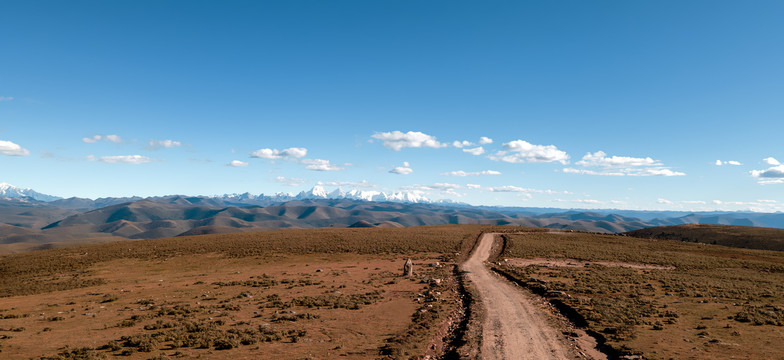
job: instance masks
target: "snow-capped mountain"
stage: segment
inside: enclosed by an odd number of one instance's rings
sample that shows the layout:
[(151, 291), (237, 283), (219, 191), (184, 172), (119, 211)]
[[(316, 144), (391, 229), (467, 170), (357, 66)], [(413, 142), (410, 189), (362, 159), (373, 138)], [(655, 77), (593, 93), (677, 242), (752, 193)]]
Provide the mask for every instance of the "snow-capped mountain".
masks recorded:
[[(369, 190), (360, 190), (355, 188), (349, 191), (345, 191), (339, 187), (329, 192), (320, 184), (307, 191), (303, 191), (298, 194), (278, 192), (272, 195), (259, 194), (255, 195), (248, 192), (219, 195), (204, 197), (221, 201), (227, 204), (241, 204), (263, 206), (297, 200), (322, 200), (326, 199), (337, 200), (344, 199), (351, 200), (385, 202), (422, 203), (443, 203), (443, 200), (434, 202), (425, 197), (421, 191), (402, 191), (391, 193)], [(0, 198), (11, 198), (23, 201), (33, 201), (52, 202), (63, 198), (37, 192), (29, 188), (24, 189), (5, 183), (0, 183)], [(127, 201), (134, 201), (142, 198), (128, 198)]]
[(322, 185), (317, 185), (307, 191), (303, 191), (296, 195), (289, 193), (277, 193), (273, 195), (267, 195), (261, 194), (257, 196), (249, 193), (237, 194), (227, 194), (219, 196), (213, 196), (213, 198), (232, 202), (262, 204), (281, 202), (285, 202), (295, 200), (310, 200), (329, 199), (338, 200), (342, 199), (368, 201), (384, 201), (414, 203), (433, 203), (429, 199), (424, 196), (422, 192), (418, 191), (404, 191), (387, 194), (383, 192), (366, 190), (353, 189), (347, 192), (339, 187), (329, 193)]
[(357, 200), (372, 201), (386, 201), (386, 194), (376, 191), (368, 191), (353, 189), (346, 193), (345, 198)]
[(315, 185), (311, 190), (307, 191), (303, 191), (299, 193), (295, 198), (299, 200), (310, 199), (325, 199), (329, 198), (327, 191), (320, 185)]
[(341, 199), (345, 198), (347, 193), (346, 192), (342, 190), (343, 189), (339, 187), (337, 188), (328, 194), (328, 197), (332, 199)]
[(388, 194), (383, 192), (375, 191), (369, 191), (353, 189), (348, 192), (344, 191), (339, 187), (331, 192), (327, 192), (322, 186), (317, 185), (308, 191), (302, 191), (295, 197), (297, 200), (316, 199), (344, 199), (370, 201), (389, 201), (415, 203), (427, 203), (432, 202), (419, 191), (405, 191)]
[(4, 182), (0, 184), (0, 197), (11, 198), (31, 198), (40, 201), (49, 202), (62, 199), (63, 198), (55, 196), (39, 193), (29, 188), (23, 189)]

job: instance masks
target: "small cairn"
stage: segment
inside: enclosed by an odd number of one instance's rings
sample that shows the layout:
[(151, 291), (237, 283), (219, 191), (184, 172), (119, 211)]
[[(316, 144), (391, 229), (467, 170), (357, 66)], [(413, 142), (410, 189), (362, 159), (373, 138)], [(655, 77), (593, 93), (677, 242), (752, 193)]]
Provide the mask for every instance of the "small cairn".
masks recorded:
[(404, 264), (403, 270), (403, 274), (405, 277), (409, 277), (413, 276), (413, 263), (411, 259), (409, 257)]

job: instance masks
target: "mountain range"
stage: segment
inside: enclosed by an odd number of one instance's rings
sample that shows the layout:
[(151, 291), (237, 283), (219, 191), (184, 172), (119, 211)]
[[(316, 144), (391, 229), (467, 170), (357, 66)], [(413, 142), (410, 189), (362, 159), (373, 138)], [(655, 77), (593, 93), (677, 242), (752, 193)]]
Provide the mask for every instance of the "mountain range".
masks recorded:
[(81, 198), (63, 198), (42, 194), (30, 189), (22, 189), (3, 183), (0, 187), (0, 252), (18, 251), (73, 243), (96, 242), (275, 229), (331, 227), (391, 227), (444, 224), (485, 224), (526, 226), (608, 233), (617, 233), (657, 226), (689, 224), (716, 224), (784, 228), (784, 213), (728, 213), (716, 212), (698, 213), (610, 210), (584, 210), (475, 206), (452, 202), (433, 202), (415, 192), (387, 194), (381, 192), (353, 190), (346, 192), (339, 188), (329, 193), (321, 186), (296, 194), (253, 195), (248, 193), (216, 196), (185, 196), (179, 195), (143, 198), (135, 197), (89, 199)]

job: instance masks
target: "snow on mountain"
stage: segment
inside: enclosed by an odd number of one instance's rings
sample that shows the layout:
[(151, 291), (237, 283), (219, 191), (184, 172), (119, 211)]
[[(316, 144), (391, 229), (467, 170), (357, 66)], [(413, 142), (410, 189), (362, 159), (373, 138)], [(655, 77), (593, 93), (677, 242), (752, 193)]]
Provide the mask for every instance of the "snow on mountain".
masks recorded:
[(329, 198), (328, 194), (324, 188), (320, 185), (316, 185), (309, 191), (304, 191), (298, 194), (296, 198), (300, 200), (309, 199), (325, 199)]
[[(278, 192), (271, 196), (270, 196), (272, 199), (277, 200), (290, 200), (294, 199), (295, 195), (294, 194), (290, 192), (286, 193), (282, 192)], [(264, 195), (263, 194), (258, 197), (264, 197)]]
[(422, 192), (416, 191), (406, 191), (404, 192), (398, 192), (393, 194), (388, 197), (389, 201), (395, 201), (417, 203), (427, 203), (432, 202), (421, 193)]
[[(342, 199), (383, 202), (385, 201), (415, 203), (431, 203), (434, 202), (425, 197), (421, 191), (402, 191), (389, 194), (378, 191), (353, 189), (347, 192), (339, 187), (329, 193), (322, 185), (317, 185), (307, 191), (303, 191), (298, 194), (278, 192), (273, 195), (254, 195), (248, 192), (210, 196), (210, 198), (231, 202), (261, 205), (271, 202), (285, 202), (293, 200), (332, 199), (338, 200)], [(0, 198), (12, 198), (26, 201), (30, 199), (47, 202), (61, 200), (61, 197), (43, 194), (28, 188), (24, 189), (2, 182), (0, 186)]]
[(425, 197), (421, 191), (404, 191), (388, 194), (383, 192), (375, 191), (353, 189), (347, 192), (343, 191), (340, 187), (329, 193), (321, 186), (317, 185), (310, 190), (299, 193), (295, 198), (299, 200), (312, 199), (345, 199), (369, 201), (387, 201), (417, 203), (429, 203), (431, 201)]
[(342, 199), (346, 198), (347, 193), (346, 192), (341, 189), (343, 188), (338, 187), (338, 188), (328, 194), (328, 198), (333, 199)]
[(235, 193), (229, 194), (225, 194), (221, 196), (213, 196), (216, 198), (220, 198), (226, 200), (232, 200), (236, 201), (247, 200), (253, 200), (258, 198), (257, 196), (253, 195), (248, 192), (246, 192), (241, 194)]
[(249, 193), (239, 194), (227, 194), (219, 196), (213, 196), (214, 198), (232, 201), (249, 203), (270, 201), (277, 202), (284, 202), (295, 200), (332, 199), (337, 200), (344, 199), (353, 200), (385, 202), (383, 201), (417, 203), (431, 203), (432, 201), (425, 197), (421, 191), (403, 191), (390, 194), (378, 191), (353, 189), (347, 192), (339, 187), (329, 193), (323, 186), (317, 185), (307, 191), (303, 191), (296, 195), (289, 193), (284, 193), (280, 192), (273, 195), (267, 195), (261, 194), (257, 196)]
[(345, 198), (354, 200), (375, 201), (388, 201), (386, 194), (376, 191), (369, 191), (353, 189), (346, 193)]
[(39, 193), (29, 188), (23, 189), (4, 182), (0, 184), (0, 197), (13, 198), (25, 198), (25, 197), (40, 201), (49, 202), (62, 199), (63, 198), (55, 196)]

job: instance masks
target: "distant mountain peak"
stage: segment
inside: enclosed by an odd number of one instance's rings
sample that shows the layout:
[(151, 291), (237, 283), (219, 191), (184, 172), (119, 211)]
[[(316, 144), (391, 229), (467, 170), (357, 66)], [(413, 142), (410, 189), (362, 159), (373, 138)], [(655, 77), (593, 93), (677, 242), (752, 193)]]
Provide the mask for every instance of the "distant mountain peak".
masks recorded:
[(326, 199), (329, 197), (327, 191), (321, 185), (315, 185), (311, 190), (302, 192), (297, 195), (296, 198), (301, 200), (308, 199)]
[(344, 192), (340, 186), (333, 191), (328, 194), (328, 197), (332, 199), (342, 199), (346, 197), (347, 193), (345, 191)]
[(30, 188), (22, 188), (3, 182), (0, 185), (0, 197), (11, 198), (30, 198), (39, 201), (49, 202), (62, 199), (61, 197), (44, 194), (37, 192)]

